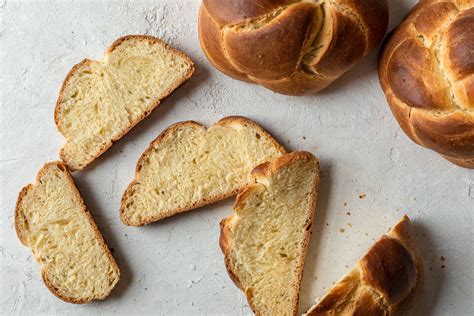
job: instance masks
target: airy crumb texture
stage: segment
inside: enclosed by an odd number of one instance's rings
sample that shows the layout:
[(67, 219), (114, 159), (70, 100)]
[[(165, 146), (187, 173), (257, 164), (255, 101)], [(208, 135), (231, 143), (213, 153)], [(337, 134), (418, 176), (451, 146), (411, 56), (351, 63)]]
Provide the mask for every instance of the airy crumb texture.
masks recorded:
[(423, 270), (420, 255), (415, 243), (414, 236), (408, 216), (404, 216), (402, 220), (385, 235), (381, 237), (351, 271), (336, 284), (318, 303), (311, 307), (305, 316), (347, 315), (366, 315), (370, 316), (387, 315), (406, 315), (413, 303), (417, 293), (421, 287)]
[(243, 290), (252, 309), (256, 315), (296, 315), (298, 307), (299, 291), (307, 247), (311, 231), (319, 181), (319, 162), (313, 155), (307, 152), (294, 152), (276, 159), (272, 164), (268, 162), (257, 167), (252, 172), (254, 182), (238, 195), (234, 207), (234, 215), (221, 222), (221, 230), (220, 245), (225, 257), (226, 267), (233, 281)]
[(160, 40), (151, 36), (131, 35), (120, 38), (113, 43), (101, 61), (95, 61), (86, 59), (74, 66), (65, 79), (56, 105), (55, 114), (56, 125), (65, 138), (67, 142), (60, 152), (61, 159), (67, 164), (70, 170), (82, 169), (88, 164), (103, 153), (153, 110), (161, 101), (192, 76), (194, 69), (193, 62), (181, 52), (172, 48)]
[(27, 186), (20, 192), (15, 212), (15, 224), (18, 237), (25, 246), (31, 248), (36, 259), (40, 263), (43, 280), (52, 293), (64, 301), (75, 303), (87, 303), (94, 299), (104, 299), (108, 295), (120, 278), (120, 271), (84, 203), (65, 165), (60, 162), (53, 162), (45, 165), (40, 171), (37, 176), (36, 184)]
[(284, 150), (268, 133), (251, 120), (241, 117), (228, 117), (219, 121), (208, 129), (200, 124), (191, 121), (178, 123), (168, 128), (153, 142), (138, 161), (135, 180), (129, 185), (123, 196), (120, 214), (123, 222), (128, 225), (139, 226), (168, 217), (174, 214), (196, 208), (236, 194), (249, 182), (248, 175), (255, 166), (263, 162), (271, 160), (283, 154)]

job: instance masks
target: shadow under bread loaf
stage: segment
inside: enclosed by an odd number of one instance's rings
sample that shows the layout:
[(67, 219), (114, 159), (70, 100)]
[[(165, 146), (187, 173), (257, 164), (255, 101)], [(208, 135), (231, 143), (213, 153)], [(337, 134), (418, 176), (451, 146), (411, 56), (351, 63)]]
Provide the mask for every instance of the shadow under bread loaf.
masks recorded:
[(300, 95), (314, 93), (323, 89), (339, 77), (378, 45), (384, 36), (388, 22), (388, 8), (386, 0), (337, 0), (333, 1), (259, 0), (244, 0), (240, 1), (226, 0), (202, 0), (199, 16), (199, 37), (202, 49), (212, 64), (219, 70), (236, 79), (260, 84), (276, 92), (291, 95)]
[(379, 79), (393, 114), (403, 130), (414, 142), (435, 151), (451, 162), (466, 168), (474, 168), (474, 5), (474, 1), (436, 0), (434, 1), (420, 1), (410, 12), (407, 17), (391, 34), (383, 45), (378, 64)]

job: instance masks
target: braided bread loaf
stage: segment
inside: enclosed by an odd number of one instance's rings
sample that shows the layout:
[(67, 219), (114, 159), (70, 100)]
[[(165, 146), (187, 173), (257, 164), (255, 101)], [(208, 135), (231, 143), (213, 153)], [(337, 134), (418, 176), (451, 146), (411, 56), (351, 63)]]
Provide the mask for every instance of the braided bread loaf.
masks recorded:
[(422, 282), (422, 262), (414, 241), (409, 218), (405, 217), (385, 235), (380, 238), (364, 257), (360, 259), (356, 267), (337, 283), (331, 291), (317, 304), (312, 307), (305, 315), (310, 316), (337, 315), (362, 315), (366, 316), (391, 315), (402, 315), (407, 312)]
[(380, 81), (394, 115), (404, 132), (415, 142), (436, 151), (450, 161), (463, 167), (474, 168), (474, 2), (470, 0), (423, 0), (414, 7), (405, 20), (393, 33), (384, 46), (380, 56), (378, 69)]
[(310, 1), (288, 0), (203, 0), (199, 16), (199, 34), (201, 45), (210, 62), (223, 73), (240, 80), (258, 83), (278, 93), (297, 95), (312, 93), (322, 90), (349, 69), (362, 57), (372, 50), (381, 40), (386, 31), (388, 20), (388, 10), (386, 0), (316, 0)]

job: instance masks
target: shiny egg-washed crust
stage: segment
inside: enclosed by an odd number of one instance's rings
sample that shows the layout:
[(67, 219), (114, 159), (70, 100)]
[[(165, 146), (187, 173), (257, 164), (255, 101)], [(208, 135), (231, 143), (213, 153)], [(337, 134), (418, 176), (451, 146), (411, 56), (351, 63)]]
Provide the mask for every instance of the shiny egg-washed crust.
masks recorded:
[[(307, 220), (306, 234), (304, 242), (304, 251), (300, 254), (301, 264), (298, 268), (298, 281), (295, 290), (298, 294), (295, 300), (292, 304), (293, 315), (296, 315), (298, 310), (299, 294), (300, 285), (304, 267), (304, 259), (306, 255), (307, 248), (312, 231), (312, 226), (314, 214), (314, 210), (316, 207), (320, 174), (319, 169), (319, 161), (312, 153), (301, 151), (303, 152), (292, 152), (284, 155), (276, 159), (272, 162), (267, 162), (259, 165), (252, 170), (251, 175), (253, 179), (253, 183), (249, 184), (242, 192), (237, 195), (234, 206), (244, 203), (248, 196), (254, 194), (254, 187), (257, 183), (261, 183), (259, 179), (269, 179), (273, 173), (277, 173), (279, 170), (297, 160), (314, 160), (317, 167), (315, 175), (314, 186), (311, 195), (310, 211), (311, 217)], [(241, 282), (236, 274), (233, 270), (231, 262), (232, 240), (232, 236), (229, 225), (233, 218), (232, 216), (225, 219), (220, 222), (220, 235), (219, 244), (224, 256), (224, 261), (229, 275), (236, 286), (245, 292)], [(261, 314), (255, 307), (252, 301), (252, 297), (245, 293), (250, 307), (257, 316)]]
[[(65, 164), (60, 161), (46, 163), (36, 176), (36, 184), (50, 165), (56, 165), (66, 176), (67, 181), (74, 194), (81, 205), (80, 206), (83, 211), (84, 215), (89, 223), (93, 233), (109, 262), (120, 279), (120, 270), (117, 264), (104, 240), (102, 235), (98, 229), (95, 222), (87, 208), (77, 187)], [(30, 247), (27, 243), (25, 236), (25, 226), (27, 222), (21, 206), (23, 198), (27, 195), (27, 193), (34, 190), (34, 185), (29, 184), (20, 191), (17, 201), (14, 214), (15, 220), (15, 227), (17, 235), (22, 244), (28, 247)], [(99, 297), (88, 297), (82, 298), (70, 297), (63, 294), (56, 288), (55, 288), (47, 278), (46, 272), (42, 267), (41, 273), (44, 283), (49, 290), (57, 297), (64, 301), (71, 303), (80, 304), (88, 303), (93, 300), (104, 300), (110, 293), (104, 293), (104, 295)], [(41, 261), (35, 257), (40, 264), (41, 266)]]
[(378, 67), (380, 81), (392, 111), (404, 132), (417, 144), (434, 150), (453, 163), (466, 168), (474, 168), (474, 24), (474, 2), (469, 0), (421, 0), (411, 11), (403, 22), (391, 33), (383, 47), (379, 58)]
[(245, 81), (258, 83), (276, 92), (291, 95), (300, 95), (314, 93), (323, 89), (349, 69), (359, 60), (377, 46), (384, 36), (388, 22), (388, 8), (386, 0), (326, 0), (314, 1), (282, 0), (203, 0), (199, 15), (199, 37), (202, 48), (209, 60), (217, 69), (234, 78)]
[[(215, 195), (212, 198), (204, 199), (195, 203), (189, 204), (184, 207), (178, 208), (171, 210), (164, 216), (150, 216), (144, 220), (138, 225), (129, 221), (128, 217), (125, 214), (125, 207), (130, 196), (129, 189), (137, 182), (140, 177), (140, 171), (144, 162), (153, 151), (154, 147), (168, 137), (177, 129), (185, 125), (202, 127), (206, 128), (205, 126), (194, 121), (185, 121), (183, 122), (175, 123), (163, 131), (155, 140), (151, 142), (149, 146), (138, 160), (135, 171), (135, 178), (128, 186), (122, 198), (120, 212), (120, 217), (123, 223), (130, 226), (143, 226), (151, 223), (174, 215), (183, 212), (191, 210), (223, 200), (239, 193), (243, 188), (238, 188), (234, 190)], [(215, 123), (223, 126), (228, 125), (237, 124), (253, 128), (263, 137), (267, 138), (283, 155), (286, 151), (272, 136), (255, 122), (245, 117), (239, 116), (229, 116), (222, 119)]]
[[(194, 64), (191, 59), (182, 52), (173, 48), (168, 44), (161, 40), (155, 37), (146, 35), (128, 35), (119, 38), (113, 42), (104, 54), (104, 58), (115, 50), (122, 42), (132, 39), (138, 39), (144, 41), (148, 41), (165, 47), (169, 51), (184, 58), (191, 66), (189, 70), (182, 79), (180, 83), (164, 92), (163, 97), (154, 101), (154, 104), (149, 112), (144, 112), (141, 116), (129, 124), (128, 128), (123, 131), (109, 143), (105, 146), (103, 146), (98, 153), (80, 166), (73, 167), (69, 165), (62, 149), (60, 151), (60, 157), (71, 171), (81, 170), (105, 152), (114, 144), (127, 134), (131, 129), (144, 119), (173, 92), (185, 83), (193, 74), (195, 69)], [(65, 90), (71, 76), (85, 65), (93, 62), (89, 59), (85, 59), (73, 66), (66, 76), (63, 82), (55, 107), (54, 114), (54, 118), (58, 131), (63, 135), (63, 129), (59, 119), (59, 108), (63, 99)]]
[(310, 316), (349, 315), (382, 316), (406, 315), (413, 304), (414, 299), (422, 284), (423, 276), (422, 262), (413, 234), (410, 221), (405, 214), (402, 220), (385, 235), (381, 237), (359, 261), (355, 268), (336, 284), (326, 296), (317, 304), (312, 307), (305, 315)]

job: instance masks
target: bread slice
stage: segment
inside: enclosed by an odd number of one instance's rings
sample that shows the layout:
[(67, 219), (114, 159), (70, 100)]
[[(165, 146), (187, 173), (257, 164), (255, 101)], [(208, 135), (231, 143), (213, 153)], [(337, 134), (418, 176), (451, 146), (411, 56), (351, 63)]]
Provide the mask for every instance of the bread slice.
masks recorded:
[(294, 152), (258, 166), (252, 172), (254, 182), (237, 196), (234, 206), (234, 215), (221, 222), (220, 246), (224, 254), (226, 266), (230, 276), (236, 284), (245, 294), (249, 304), (256, 315), (296, 315), (298, 308), (299, 290), (307, 247), (311, 231), (319, 181), (319, 162), (313, 155), (307, 152)]
[(22, 243), (32, 249), (34, 256), (42, 267), (41, 271), (44, 282), (51, 292), (64, 301), (75, 303), (86, 303), (94, 299), (105, 299), (118, 281), (120, 276), (120, 271), (84, 203), (65, 165), (60, 162), (53, 162), (45, 165), (38, 173), (35, 186), (29, 185), (23, 188), (19, 195), (15, 211), (15, 224), (17, 235)]
[(339, 281), (323, 299), (312, 307), (305, 315), (310, 316), (343, 315), (365, 315), (369, 316), (386, 315), (405, 315), (413, 303), (416, 294), (421, 287), (423, 270), (421, 258), (415, 242), (410, 222), (406, 215), (402, 220), (385, 235), (381, 237), (367, 253), (347, 275)]
[(122, 200), (120, 214), (122, 220), (126, 225), (140, 226), (229, 197), (238, 193), (248, 182), (248, 175), (254, 166), (266, 161), (272, 160), (285, 152), (282, 146), (277, 143), (270, 135), (254, 122), (242, 117), (226, 117), (218, 122), (208, 129), (202, 125), (192, 121), (182, 122), (171, 126), (159, 135), (142, 155), (137, 164), (135, 180), (129, 185), (124, 194)]
[(61, 159), (66, 163), (70, 170), (82, 169), (110, 147), (150, 113), (160, 102), (191, 77), (194, 71), (193, 62), (184, 54), (158, 39), (150, 36), (134, 35), (118, 38), (108, 49), (103, 59), (99, 61), (95, 61), (86, 59), (74, 66), (67, 76), (62, 86), (55, 110), (55, 121), (59, 131), (66, 137), (66, 143), (60, 152)]

